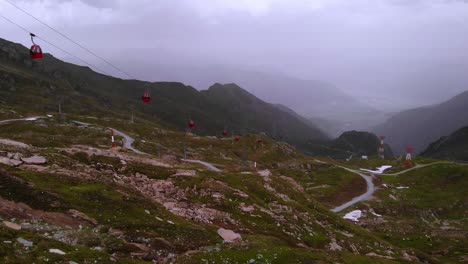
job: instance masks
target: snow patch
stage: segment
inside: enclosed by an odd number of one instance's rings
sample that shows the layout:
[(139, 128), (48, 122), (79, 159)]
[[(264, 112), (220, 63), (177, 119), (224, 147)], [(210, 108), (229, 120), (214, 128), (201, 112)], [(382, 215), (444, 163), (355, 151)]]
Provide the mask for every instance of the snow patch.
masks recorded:
[(379, 167), (375, 170), (362, 169), (362, 167), (360, 170), (376, 174), (381, 174), (386, 170), (390, 168), (391, 168), (393, 167), (389, 165), (385, 165), (380, 167)]
[(30, 118), (26, 118), (23, 120), (28, 121), (34, 121), (38, 120), (38, 117), (32, 117)]
[(358, 222), (360, 217), (361, 217), (362, 213), (362, 211), (360, 210), (355, 210), (353, 211), (348, 213), (342, 218), (352, 220), (354, 222)]
[(370, 212), (375, 216), (380, 217), (381, 217), (383, 216), (374, 212)]
[(58, 249), (49, 249), (49, 252), (52, 253), (63, 255), (67, 254), (66, 253)]
[(400, 186), (396, 187), (396, 189), (409, 189), (409, 187), (405, 186)]
[(267, 169), (266, 170), (258, 171), (258, 174), (263, 177), (268, 177), (272, 175), (270, 171)]

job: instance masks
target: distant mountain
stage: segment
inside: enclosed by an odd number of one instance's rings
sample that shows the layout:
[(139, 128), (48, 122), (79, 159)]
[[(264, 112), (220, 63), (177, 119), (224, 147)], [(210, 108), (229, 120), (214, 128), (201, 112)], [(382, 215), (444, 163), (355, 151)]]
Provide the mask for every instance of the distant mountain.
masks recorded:
[[(39, 62), (31, 62), (28, 49), (20, 45), (0, 39), (0, 108), (9, 108), (26, 113), (42, 113), (57, 110), (57, 101), (61, 100), (64, 112), (86, 115), (97, 113), (111, 117), (128, 118), (132, 112), (141, 120), (160, 122), (176, 129), (184, 130), (190, 117), (196, 122), (195, 133), (203, 135), (219, 135), (225, 127), (234, 132), (265, 132), (269, 135), (275, 126), (289, 142), (297, 144), (310, 140), (326, 140), (325, 134), (311, 124), (304, 122), (295, 116), (261, 100), (234, 84), (225, 85), (217, 84), (202, 92), (178, 82), (163, 82), (151, 83), (134, 80), (124, 80), (97, 73), (86, 67), (75, 65), (61, 61), (48, 54)], [(152, 96), (152, 103), (143, 104), (140, 99), (146, 85), (149, 85)]]
[(381, 122), (383, 113), (372, 108), (340, 90), (336, 87), (326, 82), (311, 80), (303, 80), (277, 73), (268, 73), (257, 71), (241, 70), (222, 66), (216, 67), (195, 67), (153, 64), (137, 65), (131, 66), (142, 75), (151, 80), (180, 81), (191, 85), (200, 90), (216, 82), (225, 83), (236, 83), (251, 93), (267, 102), (285, 105), (301, 115), (307, 117), (312, 117), (335, 121), (340, 123), (340, 133), (346, 130), (341, 128), (347, 125), (348, 129), (369, 128)]
[(373, 128), (372, 131), (378, 134), (387, 136), (387, 142), (396, 153), (403, 153), (405, 146), (413, 146), (416, 152), (421, 152), (431, 143), (443, 136), (447, 135), (460, 128), (468, 124), (468, 90), (441, 104), (407, 110), (396, 114), (390, 118), (384, 123)]
[(428, 148), (421, 153), (421, 155), (433, 158), (455, 160), (468, 161), (468, 125), (456, 131), (448, 136), (443, 137), (436, 141), (430, 144)]
[[(310, 142), (309, 147), (310, 151), (317, 155), (330, 157), (336, 159), (345, 159), (351, 157), (369, 156), (374, 156), (378, 155), (378, 149), (380, 145), (380, 139), (374, 134), (368, 132), (354, 131), (349, 131), (344, 133), (332, 141), (316, 143)], [(385, 144), (385, 158), (393, 158), (393, 153), (391, 147)]]

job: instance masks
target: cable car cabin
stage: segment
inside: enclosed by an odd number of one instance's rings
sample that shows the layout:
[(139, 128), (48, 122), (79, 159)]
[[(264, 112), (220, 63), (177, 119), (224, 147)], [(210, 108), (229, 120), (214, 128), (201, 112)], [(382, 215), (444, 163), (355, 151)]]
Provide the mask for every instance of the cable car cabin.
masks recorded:
[(142, 97), (142, 101), (145, 103), (149, 103), (151, 101), (151, 97), (149, 92), (144, 92), (144, 95)]
[(42, 59), (43, 57), (43, 55), (42, 50), (39, 45), (33, 44), (30, 49), (30, 53), (31, 59)]
[(223, 136), (227, 137), (225, 136), (228, 136), (228, 134), (227, 130), (223, 130), (223, 134), (222, 132)]
[(195, 126), (195, 124), (193, 120), (190, 120), (188, 124), (189, 129), (193, 129)]

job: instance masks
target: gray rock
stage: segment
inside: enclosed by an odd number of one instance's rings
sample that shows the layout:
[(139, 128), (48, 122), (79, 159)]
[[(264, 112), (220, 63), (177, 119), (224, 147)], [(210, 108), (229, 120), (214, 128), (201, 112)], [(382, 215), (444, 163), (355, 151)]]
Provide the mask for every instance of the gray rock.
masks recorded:
[(240, 234), (233, 232), (235, 231), (224, 229), (225, 228), (221, 228), (219, 229), (218, 229), (217, 233), (222, 237), (225, 242), (229, 242), (231, 243), (242, 239)]
[(47, 159), (44, 157), (35, 155), (29, 158), (21, 158), (22, 161), (27, 164), (36, 165), (42, 165), (46, 163), (47, 163)]
[(10, 166), (14, 166), (14, 165), (9, 158), (5, 157), (0, 157), (0, 164), (4, 164)]
[(13, 166), (17, 167), (22, 164), (23, 164), (23, 162), (19, 160), (18, 160), (13, 159), (9, 161), (13, 164)]
[(17, 241), (23, 245), (23, 246), (27, 247), (31, 247), (33, 246), (33, 242), (26, 240), (20, 237), (21, 238), (17, 238)]

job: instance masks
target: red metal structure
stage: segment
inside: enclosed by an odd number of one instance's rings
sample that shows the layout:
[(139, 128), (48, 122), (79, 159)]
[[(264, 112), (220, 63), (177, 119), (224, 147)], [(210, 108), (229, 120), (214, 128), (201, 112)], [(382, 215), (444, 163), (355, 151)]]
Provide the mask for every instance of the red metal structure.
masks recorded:
[(142, 101), (145, 103), (149, 103), (151, 100), (151, 95), (147, 84), (145, 87), (145, 89), (144, 93), (142, 97)]
[(191, 130), (195, 128), (195, 124), (193, 120), (191, 118), (188, 123), (188, 128)]
[(43, 57), (43, 55), (41, 47), (34, 42), (34, 37), (36, 37), (36, 35), (30, 32), (31, 40), (33, 44), (30, 49), (30, 53), (31, 59), (35, 60), (36, 59), (42, 59)]
[(151, 97), (149, 92), (144, 92), (144, 95), (142, 97), (142, 101), (145, 103), (149, 103), (151, 101)]
[(412, 160), (412, 154), (414, 150), (414, 148), (412, 147), (407, 146), (406, 149), (407, 154), (406, 155), (404, 163), (404, 166), (409, 167), (415, 166), (414, 165), (414, 164)]

